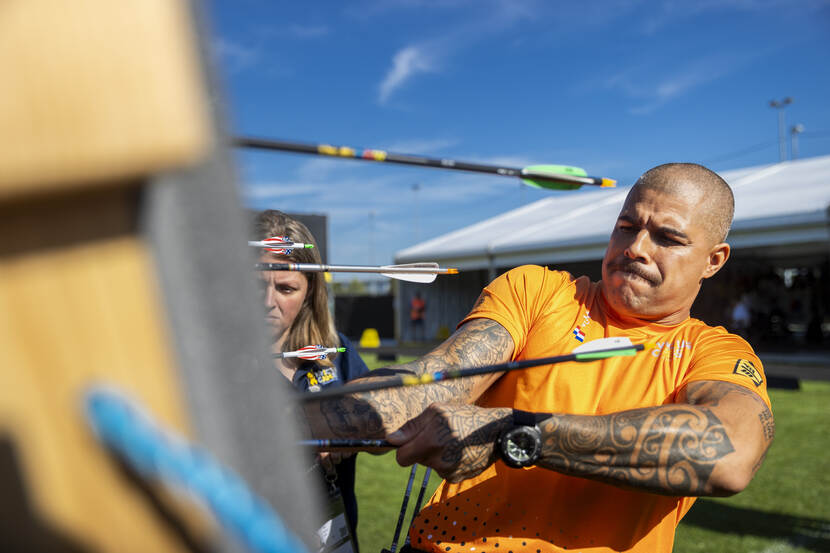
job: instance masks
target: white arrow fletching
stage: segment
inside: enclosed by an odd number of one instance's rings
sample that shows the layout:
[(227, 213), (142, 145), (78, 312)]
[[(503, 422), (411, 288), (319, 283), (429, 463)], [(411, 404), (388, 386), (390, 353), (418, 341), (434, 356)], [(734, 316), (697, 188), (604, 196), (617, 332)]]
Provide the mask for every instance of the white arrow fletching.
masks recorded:
[(406, 269), (439, 269), (438, 263), (432, 262), (420, 262), (415, 263), (386, 266), (382, 266), (381, 269), (393, 269), (393, 272), (381, 272), (382, 275), (387, 277), (414, 283), (430, 283), (435, 281), (437, 277), (437, 273), (420, 272), (410, 273), (406, 272)]
[(434, 274), (414, 273), (384, 273), (381, 275), (391, 278), (414, 283), (431, 283), (435, 281), (438, 275)]
[(628, 337), (609, 337), (593, 340), (581, 345), (574, 349), (571, 353), (585, 353), (600, 350), (615, 348), (620, 348), (634, 345)]

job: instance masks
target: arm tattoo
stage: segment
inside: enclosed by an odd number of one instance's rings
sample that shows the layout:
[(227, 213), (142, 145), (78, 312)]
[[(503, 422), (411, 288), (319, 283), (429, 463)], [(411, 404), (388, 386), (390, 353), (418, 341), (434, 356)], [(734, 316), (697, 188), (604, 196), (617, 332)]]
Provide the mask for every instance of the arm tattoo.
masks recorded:
[(416, 374), (430, 373), (451, 368), (463, 368), (493, 364), (508, 360), (513, 348), (512, 338), (505, 328), (495, 321), (488, 319), (473, 319), (456, 332), (446, 341), (433, 351), (418, 360), (397, 367), (410, 370)]
[[(501, 433), (509, 427), (511, 419), (509, 409), (479, 409), (472, 406), (458, 411), (453, 412), (445, 423), (439, 433), (440, 442), (444, 445), (441, 460), (454, 466), (464, 465), (465, 469), (464, 474), (477, 474), (495, 461), (495, 449), (494, 444), (498, 439)], [(463, 475), (457, 475), (451, 481), (459, 481), (463, 479)]]
[(638, 409), (602, 416), (555, 415), (540, 424), (544, 435), (542, 459), (539, 464), (566, 474), (591, 478), (620, 485), (627, 485), (655, 493), (670, 495), (700, 495), (706, 493), (708, 480), (717, 461), (732, 452), (734, 448), (721, 421), (709, 409), (677, 404), (660, 407)]
[(768, 441), (772, 441), (774, 437), (775, 433), (775, 427), (772, 415), (769, 409), (765, 405), (765, 409), (759, 414), (759, 419), (762, 425), (763, 430), (764, 434), (764, 438)]
[[(431, 404), (437, 402), (454, 402), (471, 400), (474, 387), (481, 377), (472, 377), (407, 388), (396, 388), (354, 395), (320, 402), (320, 408), (328, 425), (336, 437), (354, 437), (379, 438), (384, 436), (384, 432), (396, 429), (409, 419), (419, 414)], [(475, 319), (466, 324), (436, 349), (420, 359), (397, 367), (419, 374), (430, 373), (448, 369), (480, 366), (502, 362), (509, 359), (513, 349), (512, 338), (505, 328), (496, 322), (488, 319)], [(371, 374), (365, 378), (372, 378)]]
[(773, 416), (769, 408), (758, 394), (742, 386), (727, 382), (702, 381), (690, 383), (686, 388), (686, 402), (693, 404), (705, 403), (707, 406), (714, 407), (719, 405), (721, 399), (730, 394), (735, 394), (750, 398), (755, 402), (759, 409), (758, 415), (767, 449), (775, 436), (775, 426)]
[(688, 384), (678, 396), (681, 403), (632, 410), (601, 416), (553, 415), (540, 424), (544, 436), (542, 459), (539, 464), (566, 474), (585, 477), (662, 494), (695, 496), (713, 492), (710, 478), (717, 463), (736, 449), (729, 437), (726, 427), (714, 412), (716, 408), (726, 408), (724, 399), (730, 396), (751, 399), (760, 424), (764, 442), (758, 461), (752, 469), (753, 473), (757, 470), (774, 436), (774, 422), (770, 410), (758, 394), (742, 386), (726, 382), (702, 381)]

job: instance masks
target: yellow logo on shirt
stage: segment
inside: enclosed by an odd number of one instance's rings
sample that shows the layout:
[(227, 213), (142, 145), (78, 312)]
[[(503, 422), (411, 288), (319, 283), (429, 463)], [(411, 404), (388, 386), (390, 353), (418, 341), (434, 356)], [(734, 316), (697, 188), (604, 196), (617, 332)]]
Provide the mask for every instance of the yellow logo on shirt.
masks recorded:
[(760, 372), (755, 367), (751, 361), (740, 359), (736, 362), (733, 373), (745, 376), (751, 379), (755, 386), (759, 386), (764, 382)]

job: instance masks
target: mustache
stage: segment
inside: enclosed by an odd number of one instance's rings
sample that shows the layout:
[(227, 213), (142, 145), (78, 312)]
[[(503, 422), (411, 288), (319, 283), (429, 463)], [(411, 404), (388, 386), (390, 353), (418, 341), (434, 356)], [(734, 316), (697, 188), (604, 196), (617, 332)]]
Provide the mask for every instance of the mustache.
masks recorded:
[(620, 271), (630, 273), (640, 277), (647, 281), (653, 285), (658, 285), (662, 282), (662, 278), (658, 275), (653, 274), (645, 269), (641, 264), (635, 261), (630, 261), (626, 262), (615, 262), (610, 264), (610, 269), (613, 271)]

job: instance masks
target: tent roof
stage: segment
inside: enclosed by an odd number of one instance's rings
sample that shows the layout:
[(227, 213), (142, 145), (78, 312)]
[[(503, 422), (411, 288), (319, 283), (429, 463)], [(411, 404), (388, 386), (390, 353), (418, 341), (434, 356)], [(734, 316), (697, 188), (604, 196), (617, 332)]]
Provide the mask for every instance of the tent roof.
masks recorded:
[[(602, 258), (612, 228), (630, 186), (618, 189), (596, 190), (552, 196), (399, 251), (395, 258), (398, 263), (431, 260), (454, 264), (463, 269), (510, 266), (526, 263), (543, 263), (592, 260)], [(828, 207), (830, 203), (830, 155), (807, 159), (726, 171), (720, 174), (732, 186), (736, 200), (735, 217), (728, 241), (735, 248), (784, 247), (818, 245), (826, 254), (830, 233), (828, 229)]]

